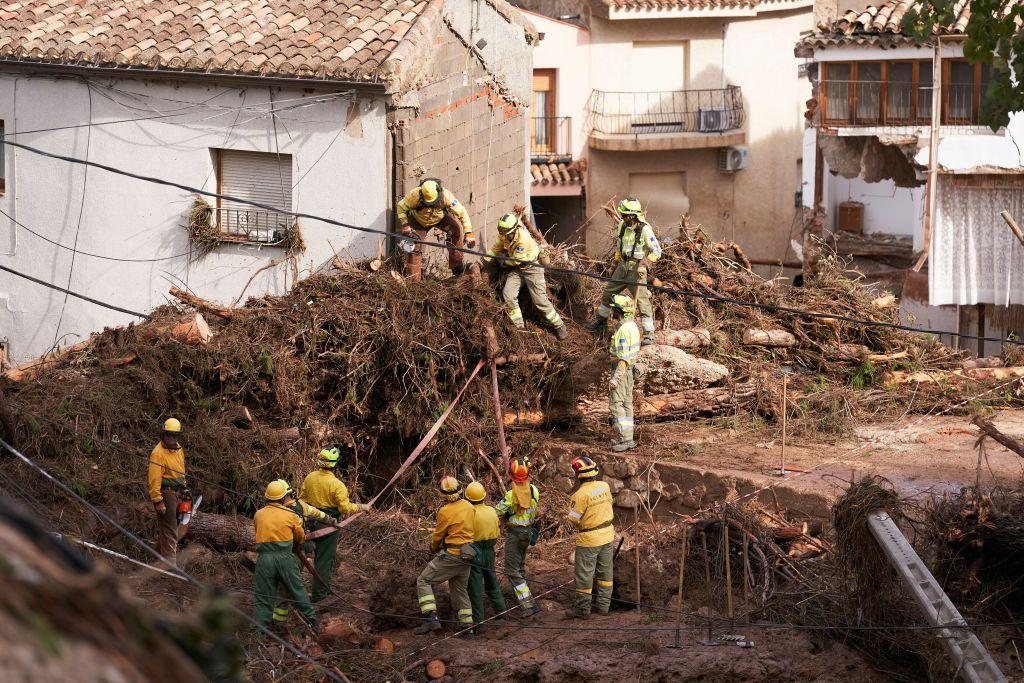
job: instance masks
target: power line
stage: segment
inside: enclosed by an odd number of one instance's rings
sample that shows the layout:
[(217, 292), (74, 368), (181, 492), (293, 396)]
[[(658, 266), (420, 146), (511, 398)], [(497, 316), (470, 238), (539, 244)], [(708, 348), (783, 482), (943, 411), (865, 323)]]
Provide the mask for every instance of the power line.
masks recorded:
[(94, 304), (99, 306), (145, 319), (150, 319), (149, 315), (120, 307), (113, 304), (107, 303), (76, 292), (28, 275), (15, 270), (0, 264), (0, 270), (4, 271), (33, 282), (42, 286), (58, 291)]
[[(177, 182), (131, 172), (104, 164), (49, 152), (31, 146), (5, 139), (0, 139), (0, 144), (12, 146), (38, 155), (76, 164), (82, 164), (141, 181), (179, 189), (193, 194), (251, 206), (262, 209), (317, 221), (356, 231), (381, 235), (411, 242), (479, 256), (480, 252), (446, 243), (438, 243), (387, 230), (355, 225), (309, 213), (286, 211), (278, 207), (244, 198), (212, 192)], [(943, 335), (970, 340), (1019, 345), (1024, 344), (1023, 340), (975, 335), (938, 329), (920, 328), (895, 323), (862, 319), (840, 314), (819, 313), (791, 307), (748, 301), (720, 295), (646, 283), (649, 290), (685, 297), (696, 298), (777, 313), (786, 313), (806, 318), (845, 322), (866, 327), (897, 330), (938, 336)], [(553, 273), (581, 276), (608, 283), (635, 285), (634, 281), (614, 278), (569, 268), (543, 264), (509, 256), (497, 257), (504, 263), (516, 263), (540, 268)]]

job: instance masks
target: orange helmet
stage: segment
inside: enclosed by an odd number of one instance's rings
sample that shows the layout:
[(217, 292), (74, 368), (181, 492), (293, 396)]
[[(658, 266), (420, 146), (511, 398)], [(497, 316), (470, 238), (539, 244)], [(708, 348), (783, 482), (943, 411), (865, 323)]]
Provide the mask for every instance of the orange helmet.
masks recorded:
[(513, 481), (519, 483), (526, 482), (529, 476), (530, 470), (530, 465), (528, 457), (520, 457), (513, 460), (509, 466), (509, 472)]
[(588, 478), (596, 476), (599, 472), (597, 464), (591, 459), (585, 456), (579, 456), (572, 461), (571, 466), (577, 478)]

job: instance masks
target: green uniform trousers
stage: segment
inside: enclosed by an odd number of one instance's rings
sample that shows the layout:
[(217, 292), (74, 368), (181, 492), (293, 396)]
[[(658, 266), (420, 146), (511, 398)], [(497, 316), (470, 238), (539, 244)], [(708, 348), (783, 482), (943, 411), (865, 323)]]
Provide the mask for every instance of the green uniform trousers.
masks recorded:
[[(337, 563), (336, 551), (339, 544), (340, 532), (336, 531), (330, 534), (314, 539), (314, 567), (317, 573), (326, 581), (327, 585), (323, 584), (313, 576), (312, 582), (312, 601), (317, 602), (323, 599), (329, 594), (329, 590)], [(326, 507), (320, 509), (328, 515), (337, 518), (341, 514), (336, 508)]]
[(607, 320), (610, 317), (612, 298), (625, 290), (634, 298), (639, 316), (639, 321), (644, 338), (653, 338), (654, 330), (654, 312), (647, 284), (647, 266), (636, 261), (622, 261), (617, 264), (611, 276), (611, 280), (626, 280), (633, 284), (626, 284), (619, 282), (608, 282), (605, 287), (601, 305), (598, 310), (598, 316)]
[(533, 606), (532, 595), (526, 580), (525, 567), (526, 556), (530, 543), (530, 527), (514, 526), (509, 525), (505, 539), (504, 548), (504, 573), (512, 585), (517, 599), (522, 607), (528, 609)]
[[(610, 608), (613, 584), (613, 544), (610, 542), (604, 545), (595, 547), (575, 547), (575, 570), (576, 608), (581, 612), (590, 614), (592, 597), (596, 593), (596, 608), (599, 613), (607, 613)], [(596, 583), (596, 592), (592, 589)]]
[(495, 569), (495, 547), (498, 539), (475, 541), (473, 545), (476, 555), (471, 568), (468, 585), (469, 598), (472, 606), (472, 614), (474, 623), (483, 622), (485, 614), (484, 597), (485, 593), (496, 615), (505, 612), (507, 608)]
[(474, 551), (471, 544), (462, 545), (460, 557), (453, 555), (444, 550), (437, 553), (417, 579), (417, 591), (421, 613), (426, 614), (437, 611), (436, 602), (432, 586), (448, 581), (453, 610), (460, 622), (470, 625), (473, 621), (473, 614), (468, 592), (468, 583)]
[(633, 398), (634, 382), (633, 369), (629, 366), (615, 387), (610, 390), (609, 401), (609, 408), (620, 443), (634, 440), (634, 419)]
[(553, 327), (557, 328), (562, 326), (562, 321), (558, 313), (549, 300), (544, 272), (542, 268), (535, 266), (520, 268), (508, 268), (505, 283), (502, 290), (502, 297), (508, 309), (508, 315), (513, 324), (518, 327), (524, 327), (523, 315), (518, 302), (520, 290), (524, 284), (534, 305), (547, 322)]
[(277, 598), (279, 585), (284, 588), (286, 596), (293, 600), (296, 607), (313, 625), (318, 624), (318, 620), (300, 576), (298, 562), (290, 549), (259, 551), (254, 574), (254, 620), (260, 625), (269, 626), (272, 620), (283, 621), (280, 617), (287, 615), (287, 607), (275, 609), (274, 604)]

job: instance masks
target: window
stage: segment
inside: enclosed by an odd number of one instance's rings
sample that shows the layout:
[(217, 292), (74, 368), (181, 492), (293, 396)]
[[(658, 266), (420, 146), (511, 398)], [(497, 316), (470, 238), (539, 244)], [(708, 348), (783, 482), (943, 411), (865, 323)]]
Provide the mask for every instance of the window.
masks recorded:
[(882, 119), (881, 110), (882, 72), (883, 65), (879, 62), (860, 62), (854, 64), (855, 100), (856, 122), (864, 124), (880, 123)]
[(556, 69), (534, 69), (532, 82), (533, 112), (531, 122), (531, 154), (550, 154), (554, 152), (556, 101), (555, 81), (556, 75)]
[(642, 172), (630, 173), (628, 179), (628, 195), (638, 197), (644, 206), (646, 216), (653, 226), (661, 226), (678, 225), (682, 215), (690, 212), (690, 201), (686, 193), (686, 172)]
[(946, 63), (946, 83), (943, 89), (944, 93), (945, 107), (944, 117), (948, 123), (962, 124), (971, 122), (974, 109), (975, 72), (974, 65), (962, 60), (957, 60)]
[(852, 65), (848, 63), (824, 63), (822, 90), (824, 95), (824, 116), (826, 122), (848, 122), (851, 117), (850, 101), (851, 97)]
[(254, 242), (274, 244), (285, 242), (294, 222), (292, 212), (292, 155), (222, 149), (216, 150), (218, 193), (274, 207), (279, 210), (267, 210), (228, 200), (218, 200), (216, 221), (220, 232), (226, 241)]
[[(7, 145), (0, 145), (0, 196), (4, 195), (6, 188), (6, 154), (5, 152)], [(0, 137), (5, 136), (5, 124), (3, 120), (0, 120)]]
[(917, 69), (917, 108), (915, 114), (915, 119), (919, 122), (931, 122), (932, 113), (933, 91), (933, 65), (931, 61), (922, 61), (914, 63)]
[(910, 61), (888, 63), (888, 74), (885, 104), (886, 122), (911, 122), (913, 118), (914, 80), (914, 63)]

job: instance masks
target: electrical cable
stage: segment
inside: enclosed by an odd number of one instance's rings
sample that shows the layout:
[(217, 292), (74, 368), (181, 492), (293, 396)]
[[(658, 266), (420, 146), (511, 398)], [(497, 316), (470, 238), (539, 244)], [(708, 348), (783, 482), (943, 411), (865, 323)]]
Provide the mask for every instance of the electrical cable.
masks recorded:
[[(0, 144), (15, 147), (42, 156), (70, 163), (86, 165), (129, 178), (164, 186), (176, 188), (193, 194), (251, 206), (269, 211), (288, 214), (298, 218), (303, 218), (362, 232), (377, 234), (418, 244), (479, 256), (479, 251), (446, 243), (439, 243), (387, 230), (355, 225), (305, 212), (286, 211), (274, 206), (239, 197), (212, 192), (173, 181), (139, 174), (108, 165), (50, 152), (6, 139), (0, 139)], [(720, 295), (646, 283), (647, 290), (685, 297), (696, 298), (777, 313), (787, 313), (806, 318), (845, 322), (870, 328), (889, 329), (932, 335), (944, 335), (970, 340), (1007, 344), (1024, 345), (1024, 340), (976, 335), (952, 331), (913, 327), (891, 322), (867, 320), (839, 314), (827, 314), (789, 307), (743, 300)], [(578, 270), (545, 264), (509, 256), (500, 256), (502, 263), (517, 263), (539, 268), (554, 273), (580, 276), (607, 283), (634, 285), (635, 281), (614, 278)]]
[[(65, 484), (4, 440), (0, 438), (0, 445), (18, 459), (32, 468), (66, 494), (84, 506), (99, 519), (114, 528), (159, 560), (169, 566), (173, 565), (169, 561), (135, 534), (127, 529)], [(232, 610), (241, 616), (256, 628), (283, 646), (290, 652), (309, 664), (322, 669), (323, 673), (338, 683), (347, 683), (344, 679), (328, 669), (322, 667), (307, 653), (279, 636), (240, 609), (232, 605)], [(199, 588), (203, 587), (202, 583), (176, 566), (173, 573), (180, 574), (183, 578)]]
[(53, 289), (99, 306), (141, 318), (146, 319), (150, 318), (149, 314), (142, 313), (110, 304), (59, 286), (20, 272), (0, 264), (0, 270), (7, 272), (45, 287)]

